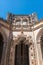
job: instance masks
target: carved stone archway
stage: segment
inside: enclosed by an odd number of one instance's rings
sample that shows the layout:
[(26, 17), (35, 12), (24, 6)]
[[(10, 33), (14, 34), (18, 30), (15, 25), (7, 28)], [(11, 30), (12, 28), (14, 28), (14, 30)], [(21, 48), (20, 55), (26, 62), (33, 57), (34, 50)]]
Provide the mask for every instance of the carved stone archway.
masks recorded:
[(39, 65), (43, 65), (42, 55), (41, 46), (40, 39), (43, 33), (43, 28), (41, 28), (38, 33), (36, 38), (37, 42), (36, 40), (37, 44), (38, 52), (39, 61)]
[[(18, 64), (23, 65), (23, 64), (27, 65), (29, 65), (29, 59), (28, 61), (29, 57), (29, 53), (28, 55), (29, 51), (29, 45), (28, 44), (30, 43), (26, 44), (25, 40), (26, 42), (26, 38), (22, 37), (18, 39), (20, 40), (19, 41), (15, 47), (15, 62), (14, 60), (15, 64), (14, 65)], [(16, 54), (16, 52), (17, 52), (17, 53)], [(28, 64), (26, 64), (26, 63), (27, 63)]]
[[(27, 44), (23, 44), (25, 45), (29, 45), (29, 40), (25, 40), (27, 39), (24, 37), (19, 36), (18, 38), (14, 40), (12, 46), (11, 45), (10, 57), (10, 61), (11, 59), (10, 63), (9, 61), (10, 65), (14, 65), (15, 63), (14, 64), (15, 58), (15, 46), (18, 45), (19, 45), (20, 41), (23, 40), (25, 41), (23, 42)], [(26, 42), (27, 42), (28, 43), (26, 43)]]
[(15, 38), (11, 46), (10, 57), (9, 65), (10, 63), (10, 65), (14, 65), (15, 64), (14, 60), (15, 62), (15, 46), (19, 44), (20, 41), (24, 39), (24, 41), (25, 39), (24, 44), (30, 46), (29, 49), (29, 61), (30, 65), (36, 64), (35, 63), (35, 59), (34, 61), (35, 57), (34, 59), (35, 54), (34, 50), (34, 46), (31, 36), (28, 37), (24, 35), (20, 35), (16, 37)]

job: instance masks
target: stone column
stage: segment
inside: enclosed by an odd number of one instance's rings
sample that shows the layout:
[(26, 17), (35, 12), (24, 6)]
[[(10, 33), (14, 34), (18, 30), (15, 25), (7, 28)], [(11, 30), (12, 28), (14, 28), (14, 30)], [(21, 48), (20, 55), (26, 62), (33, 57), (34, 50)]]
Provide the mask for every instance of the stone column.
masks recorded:
[(15, 63), (15, 47), (17, 43), (17, 41), (15, 40), (13, 40), (10, 51), (9, 63), (9, 65), (14, 65)]
[(43, 61), (42, 57), (41, 46), (40, 47), (41, 44), (39, 40), (37, 43), (38, 52), (39, 60), (39, 64), (42, 65), (43, 65)]
[(30, 36), (29, 41), (30, 45), (29, 50), (29, 55), (30, 65), (37, 65), (37, 61), (36, 56), (37, 58), (36, 53), (36, 47), (35, 42), (34, 44), (32, 40)]
[(10, 53), (9, 61), (9, 65), (14, 65), (14, 61), (15, 55), (15, 43), (14, 40), (11, 46)]
[(2, 57), (1, 61), (1, 65), (6, 65), (6, 61), (5, 63), (6, 59), (6, 54), (7, 44), (7, 40), (2, 41), (4, 42), (3, 49)]

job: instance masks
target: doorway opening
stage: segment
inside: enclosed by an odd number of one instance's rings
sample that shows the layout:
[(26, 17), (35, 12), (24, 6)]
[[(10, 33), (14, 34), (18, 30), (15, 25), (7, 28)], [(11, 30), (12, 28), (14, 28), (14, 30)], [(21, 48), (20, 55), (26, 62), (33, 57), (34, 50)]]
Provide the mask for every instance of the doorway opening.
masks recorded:
[(25, 44), (23, 40), (22, 41), (21, 40), (19, 44), (15, 46), (15, 65), (29, 65), (29, 48), (28, 50), (29, 46)]

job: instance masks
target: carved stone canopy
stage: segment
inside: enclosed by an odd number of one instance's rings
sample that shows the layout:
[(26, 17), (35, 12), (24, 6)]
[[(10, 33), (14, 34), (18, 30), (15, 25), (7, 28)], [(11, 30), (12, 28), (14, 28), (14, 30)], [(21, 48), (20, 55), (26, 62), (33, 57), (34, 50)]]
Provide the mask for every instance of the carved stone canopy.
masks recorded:
[(29, 46), (32, 45), (32, 39), (28, 38), (24, 36), (20, 36), (16, 39), (15, 40), (15, 41), (17, 45), (21, 43), (22, 41), (23, 43), (24, 44)]

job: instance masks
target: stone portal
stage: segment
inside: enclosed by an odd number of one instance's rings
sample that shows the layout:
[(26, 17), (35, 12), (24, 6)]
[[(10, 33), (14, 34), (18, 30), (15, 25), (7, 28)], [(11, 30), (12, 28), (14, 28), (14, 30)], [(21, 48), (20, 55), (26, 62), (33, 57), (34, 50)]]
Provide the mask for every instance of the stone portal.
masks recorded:
[(29, 65), (29, 48), (28, 50), (29, 46), (24, 43), (24, 40), (22, 40), (19, 42), (20, 43), (16, 45), (15, 48), (15, 64), (13, 65)]

